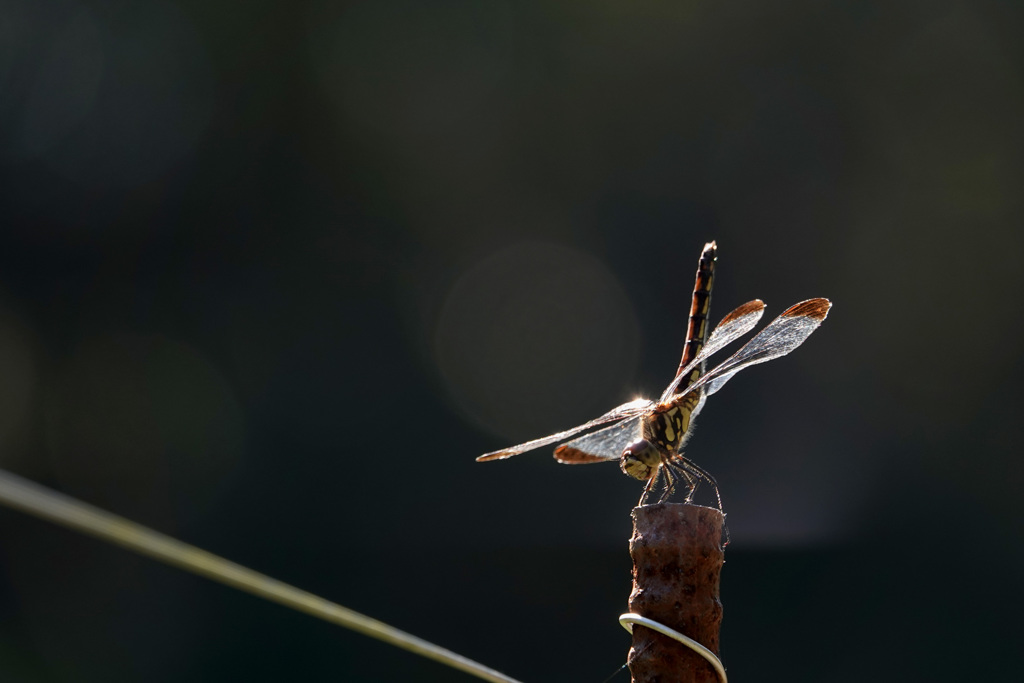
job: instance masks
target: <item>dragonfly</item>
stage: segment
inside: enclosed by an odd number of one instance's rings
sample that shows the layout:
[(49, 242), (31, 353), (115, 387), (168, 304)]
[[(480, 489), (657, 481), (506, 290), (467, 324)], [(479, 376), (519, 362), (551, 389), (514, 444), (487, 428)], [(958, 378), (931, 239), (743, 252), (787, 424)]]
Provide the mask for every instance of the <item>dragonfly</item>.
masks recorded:
[(707, 324), (717, 251), (716, 242), (708, 242), (702, 252), (692, 297), (687, 335), (680, 364), (675, 376), (657, 400), (639, 398), (623, 404), (594, 419), (573, 428), (479, 456), (477, 462), (499, 460), (561, 442), (554, 452), (555, 460), (565, 464), (585, 464), (618, 460), (625, 475), (647, 482), (638, 505), (645, 505), (656, 489), (662, 491), (656, 502), (668, 500), (681, 480), (687, 488), (686, 503), (691, 502), (699, 482), (704, 481), (713, 487), (720, 511), (722, 507), (720, 492), (715, 478), (681, 452), (692, 432), (695, 417), (702, 409), (707, 398), (718, 391), (739, 372), (749, 367), (784, 356), (800, 346), (824, 321), (832, 304), (826, 298), (813, 298), (793, 305), (768, 324), (738, 350), (711, 370), (706, 370), (706, 360), (757, 326), (766, 307), (759, 298), (743, 304), (727, 314), (708, 335)]

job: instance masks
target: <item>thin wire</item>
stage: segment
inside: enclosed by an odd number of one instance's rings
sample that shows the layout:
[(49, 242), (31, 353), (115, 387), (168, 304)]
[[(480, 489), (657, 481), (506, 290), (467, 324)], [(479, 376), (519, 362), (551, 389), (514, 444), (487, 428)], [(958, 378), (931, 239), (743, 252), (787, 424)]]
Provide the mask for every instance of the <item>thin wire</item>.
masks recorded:
[(493, 683), (520, 683), (514, 679), (483, 665), (374, 619), (160, 533), (7, 472), (0, 469), (0, 503), (27, 513), (111, 542), (163, 562), (377, 639)]
[(608, 683), (616, 676), (628, 667), (628, 662), (622, 665), (618, 668), (617, 668), (615, 672), (608, 676), (602, 683)]
[(619, 616), (619, 622), (628, 632), (632, 633), (634, 624), (639, 624), (674, 639), (692, 649), (706, 659), (716, 671), (722, 683), (727, 683), (727, 678), (725, 670), (719, 658), (705, 646), (681, 633), (652, 620), (633, 613), (626, 613)]

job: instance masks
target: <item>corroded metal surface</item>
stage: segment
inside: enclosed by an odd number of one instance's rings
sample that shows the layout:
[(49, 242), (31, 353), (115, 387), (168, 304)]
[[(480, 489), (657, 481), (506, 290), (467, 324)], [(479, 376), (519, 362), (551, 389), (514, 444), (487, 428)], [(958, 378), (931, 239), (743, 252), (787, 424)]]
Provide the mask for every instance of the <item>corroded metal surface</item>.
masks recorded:
[[(721, 545), (724, 517), (720, 510), (695, 505), (667, 503), (637, 507), (633, 509), (634, 530), (629, 549), (633, 560), (633, 588), (629, 601), (629, 611), (657, 621), (690, 637), (717, 654), (719, 650), (719, 633), (723, 610), (719, 596), (720, 574), (725, 556)], [(641, 626), (635, 626), (628, 660), (634, 683), (714, 683), (718, 678), (712, 666), (699, 655), (681, 644)]]

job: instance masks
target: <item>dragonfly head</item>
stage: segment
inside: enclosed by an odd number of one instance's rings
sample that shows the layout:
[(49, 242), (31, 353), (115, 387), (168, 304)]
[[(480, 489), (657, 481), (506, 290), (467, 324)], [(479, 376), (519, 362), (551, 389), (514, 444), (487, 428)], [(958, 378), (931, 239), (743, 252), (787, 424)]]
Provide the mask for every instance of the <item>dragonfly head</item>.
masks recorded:
[(646, 439), (639, 439), (625, 448), (620, 457), (620, 468), (627, 475), (640, 480), (649, 480), (654, 474), (660, 464), (661, 456), (655, 445)]

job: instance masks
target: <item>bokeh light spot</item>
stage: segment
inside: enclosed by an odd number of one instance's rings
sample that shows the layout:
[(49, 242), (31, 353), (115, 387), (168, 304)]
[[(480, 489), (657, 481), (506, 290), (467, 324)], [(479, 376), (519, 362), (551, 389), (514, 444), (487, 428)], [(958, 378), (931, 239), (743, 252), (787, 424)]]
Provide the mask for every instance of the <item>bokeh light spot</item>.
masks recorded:
[[(92, 110), (63, 142), (44, 156), (48, 164), (70, 179), (90, 187), (131, 187), (154, 180), (190, 154), (207, 124), (213, 107), (213, 76), (203, 48), (191, 24), (177, 8), (161, 1), (127, 6), (108, 17), (101, 34), (104, 39), (102, 75)], [(96, 69), (64, 64), (40, 72), (39, 76), (61, 80), (76, 79), (80, 93), (64, 91), (58, 98), (46, 83), (35, 84), (33, 93), (42, 93), (29, 100), (34, 117), (50, 121), (56, 132), (69, 125), (71, 120), (55, 111), (71, 99), (80, 107), (91, 100), (86, 85)], [(58, 54), (62, 59), (71, 57), (62, 51)], [(90, 52), (89, 59), (95, 61), (97, 56)]]
[(627, 387), (638, 364), (640, 337), (636, 315), (615, 277), (597, 259), (573, 249), (543, 244), (526, 244), (509, 248), (482, 261), (462, 276), (450, 292), (437, 322), (435, 358), (454, 399), (468, 415), (492, 432), (514, 439), (542, 436), (545, 430), (569, 427), (630, 398)]
[(77, 8), (74, 12), (56, 27), (46, 39), (45, 54), (36, 67), (22, 109), (21, 137), (18, 151), (28, 157), (35, 157), (48, 151), (61, 142), (79, 126), (93, 109), (103, 69), (103, 48), (98, 27), (91, 13), (84, 8)]
[(187, 345), (157, 336), (121, 334), (95, 339), (80, 345), (48, 404), (47, 419), (51, 455), (57, 476), (78, 486), (77, 494), (95, 503), (124, 513), (166, 523), (200, 517), (224, 479), (240, 461), (245, 427), (242, 412), (223, 376), (201, 354)]

